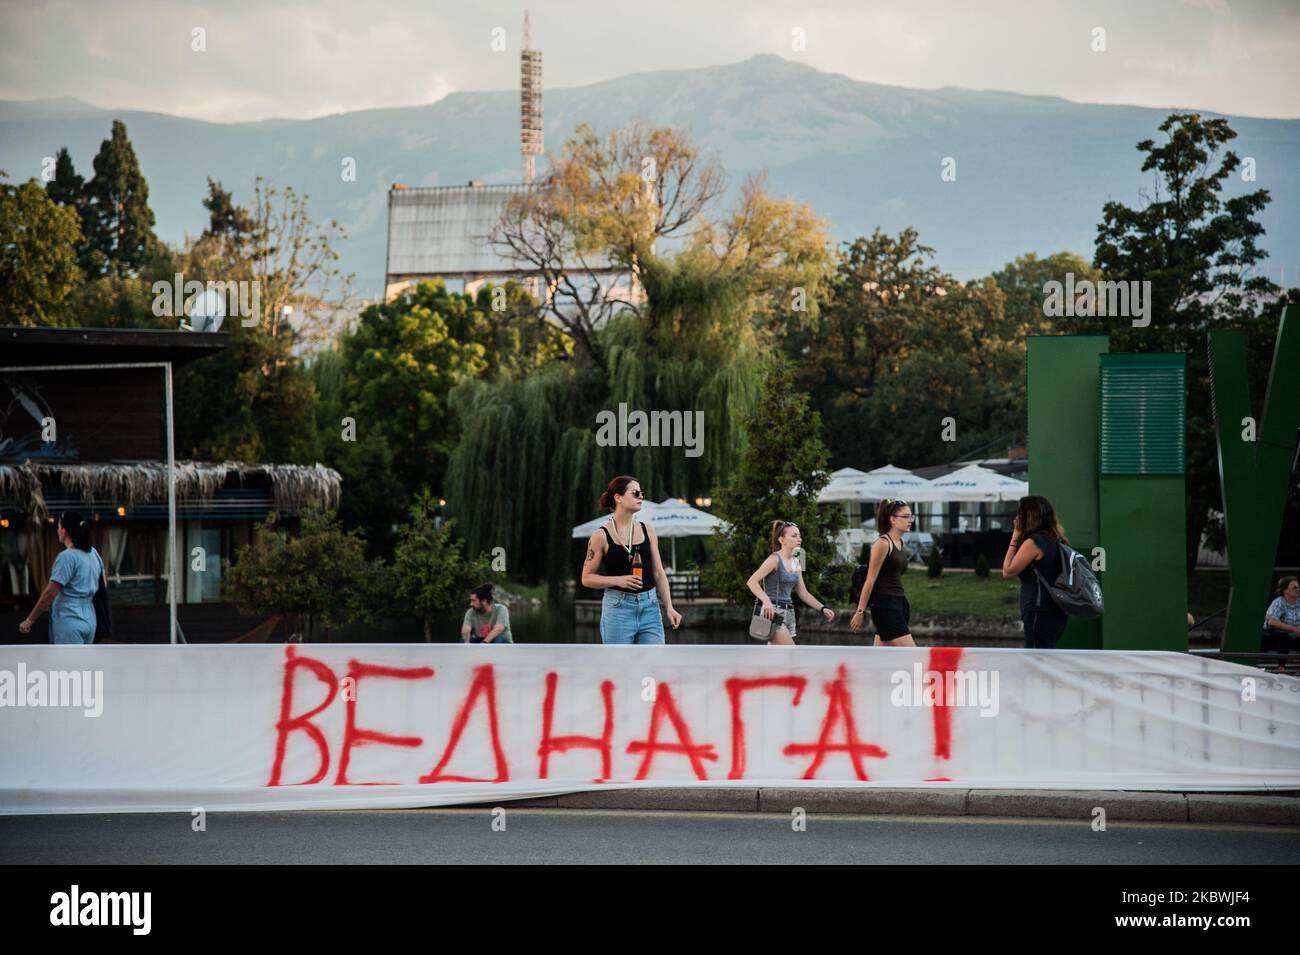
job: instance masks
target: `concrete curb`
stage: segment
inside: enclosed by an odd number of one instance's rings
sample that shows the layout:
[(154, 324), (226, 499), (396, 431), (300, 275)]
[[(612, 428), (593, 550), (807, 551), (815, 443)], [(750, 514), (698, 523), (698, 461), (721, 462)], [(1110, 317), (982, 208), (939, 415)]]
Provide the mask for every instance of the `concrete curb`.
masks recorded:
[(809, 813), (832, 814), (954, 816), (1057, 819), (1092, 823), (1097, 808), (1104, 809), (1106, 821), (1219, 823), (1300, 826), (1300, 797), (1227, 793), (1182, 793), (1122, 791), (836, 788), (649, 788), (589, 791), (473, 805), (574, 810), (748, 812), (788, 813), (799, 807)]
[(1256, 823), (1278, 825), (1300, 825), (1300, 799), (1293, 797), (1284, 797), (1198, 793), (1188, 793), (1189, 820), (1196, 822), (1228, 822), (1247, 821)]
[(771, 788), (758, 790), (760, 811), (788, 813), (797, 808), (802, 808), (808, 813), (902, 814), (958, 816), (968, 814), (969, 790), (951, 789), (911, 790), (905, 789), (790, 789)]
[(1104, 810), (1104, 820), (1178, 822), (1186, 822), (1189, 818), (1186, 798), (1183, 794), (1158, 792), (1018, 790), (971, 790), (970, 795), (970, 815), (1093, 820), (1097, 808)]

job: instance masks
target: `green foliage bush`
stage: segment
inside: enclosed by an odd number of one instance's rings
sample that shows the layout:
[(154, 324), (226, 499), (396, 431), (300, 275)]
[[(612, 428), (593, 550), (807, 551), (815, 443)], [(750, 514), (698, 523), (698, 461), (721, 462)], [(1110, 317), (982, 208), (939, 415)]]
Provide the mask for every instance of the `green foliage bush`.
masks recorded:
[(941, 576), (943, 572), (943, 565), (939, 550), (938, 540), (936, 540), (929, 553), (927, 563), (927, 575), (931, 578), (937, 578)]
[(467, 591), (490, 578), (488, 563), (482, 556), (468, 561), (463, 557), (461, 542), (454, 533), (454, 521), (445, 521), (439, 526), (434, 517), (439, 503), (425, 487), (420, 493), (411, 511), (411, 521), (400, 529), (391, 570), (394, 594), (400, 607), (423, 619), (426, 642), (432, 639), (432, 615), (465, 603)]
[(826, 470), (829, 456), (820, 437), (820, 416), (810, 408), (808, 396), (794, 390), (791, 364), (778, 357), (764, 374), (759, 399), (744, 422), (749, 441), (736, 468), (715, 500), (715, 513), (730, 526), (718, 537), (714, 560), (704, 573), (709, 584), (730, 602), (744, 604), (753, 598), (745, 582), (770, 553), (771, 526), (774, 520), (791, 521), (800, 528), (807, 566), (826, 567), (835, 557), (833, 538), (841, 527), (842, 513), (838, 505), (819, 505), (816, 496), (830, 480)]
[(352, 621), (372, 622), (390, 602), (388, 572), (382, 563), (365, 559), (365, 541), (357, 530), (344, 531), (334, 511), (313, 505), (302, 512), (298, 535), (291, 534), (275, 512), (257, 526), (253, 543), (240, 549), (233, 564), (226, 567), (222, 582), (224, 594), (245, 612), (261, 614), (283, 614), (297, 619), (296, 631), (308, 642), (336, 627)]
[(814, 593), (827, 605), (833, 607), (847, 606), (854, 565), (850, 563), (834, 563), (826, 566), (818, 575)]

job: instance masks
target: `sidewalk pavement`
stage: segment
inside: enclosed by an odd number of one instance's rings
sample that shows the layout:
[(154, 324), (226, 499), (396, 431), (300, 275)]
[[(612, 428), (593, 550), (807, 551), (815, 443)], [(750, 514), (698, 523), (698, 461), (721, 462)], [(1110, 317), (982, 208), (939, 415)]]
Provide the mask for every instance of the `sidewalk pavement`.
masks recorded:
[(787, 814), (799, 807), (809, 813), (911, 815), (1070, 819), (1091, 823), (1096, 807), (1104, 808), (1106, 821), (1225, 823), (1300, 826), (1300, 793), (1286, 794), (1062, 790), (775, 788), (644, 788), (579, 792), (489, 804), (523, 808), (547, 808), (585, 810), (766, 812)]

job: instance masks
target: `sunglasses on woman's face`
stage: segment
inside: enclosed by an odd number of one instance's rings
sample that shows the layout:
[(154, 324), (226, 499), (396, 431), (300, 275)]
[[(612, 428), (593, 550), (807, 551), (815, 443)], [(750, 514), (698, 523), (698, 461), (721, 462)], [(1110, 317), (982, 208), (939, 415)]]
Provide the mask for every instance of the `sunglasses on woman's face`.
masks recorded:
[(643, 499), (643, 492), (639, 489), (636, 489), (625, 492), (638, 499)]

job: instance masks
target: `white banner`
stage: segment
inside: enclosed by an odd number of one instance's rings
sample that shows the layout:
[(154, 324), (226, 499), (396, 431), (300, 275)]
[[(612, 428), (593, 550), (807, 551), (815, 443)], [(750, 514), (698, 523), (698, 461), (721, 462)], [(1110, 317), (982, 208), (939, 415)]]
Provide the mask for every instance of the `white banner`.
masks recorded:
[(1163, 790), (1300, 789), (1300, 680), (1178, 653), (896, 648), (531, 645), (21, 646), (0, 648), (0, 813), (432, 806), (631, 786), (845, 786)]

